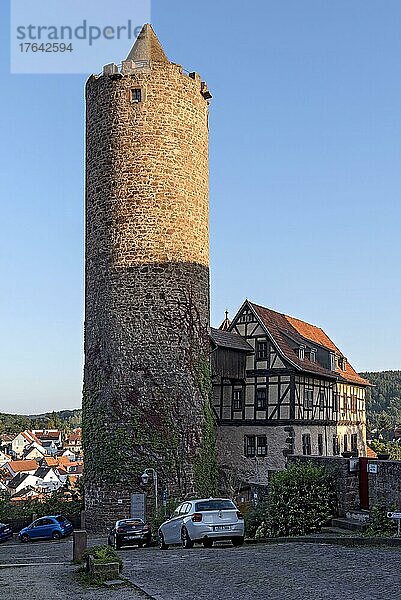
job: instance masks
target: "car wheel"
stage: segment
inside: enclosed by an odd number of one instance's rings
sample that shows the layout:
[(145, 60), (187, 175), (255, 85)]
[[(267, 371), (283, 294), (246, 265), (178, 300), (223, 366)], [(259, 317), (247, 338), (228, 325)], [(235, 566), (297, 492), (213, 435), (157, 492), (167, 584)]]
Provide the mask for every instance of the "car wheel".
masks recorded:
[(167, 550), (169, 546), (165, 543), (164, 536), (162, 532), (159, 532), (159, 548), (162, 550)]
[(28, 534), (23, 534), (20, 539), (22, 540), (20, 541), (26, 543), (30, 541), (30, 538)]
[(244, 541), (244, 537), (240, 536), (242, 537), (236, 537), (231, 539), (233, 546), (239, 546), (243, 545)]
[(61, 539), (61, 535), (60, 532), (56, 531), (55, 530), (52, 534), (52, 539), (55, 540), (59, 540)]
[(181, 533), (182, 547), (186, 549), (190, 549), (193, 547), (194, 543), (191, 539), (186, 528), (187, 527), (183, 527), (181, 531)]
[(206, 548), (212, 548), (213, 544), (213, 540), (209, 538), (207, 538), (203, 540), (203, 546)]

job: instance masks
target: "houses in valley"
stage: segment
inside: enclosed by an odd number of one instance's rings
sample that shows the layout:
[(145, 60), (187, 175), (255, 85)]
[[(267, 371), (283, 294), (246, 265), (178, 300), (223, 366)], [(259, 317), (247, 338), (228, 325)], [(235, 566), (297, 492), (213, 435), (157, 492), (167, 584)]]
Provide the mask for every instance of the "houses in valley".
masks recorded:
[[(2, 493), (8, 493), (13, 502), (22, 502), (31, 498), (43, 498), (48, 494), (64, 488), (68, 483), (70, 488), (74, 488), (82, 475), (83, 469), (82, 445), (80, 441), (81, 429), (79, 428), (64, 438), (62, 432), (58, 430), (26, 430), (13, 435), (7, 434), (0, 435), (0, 457), (1, 489)], [(69, 439), (73, 435), (75, 452), (71, 451)]]

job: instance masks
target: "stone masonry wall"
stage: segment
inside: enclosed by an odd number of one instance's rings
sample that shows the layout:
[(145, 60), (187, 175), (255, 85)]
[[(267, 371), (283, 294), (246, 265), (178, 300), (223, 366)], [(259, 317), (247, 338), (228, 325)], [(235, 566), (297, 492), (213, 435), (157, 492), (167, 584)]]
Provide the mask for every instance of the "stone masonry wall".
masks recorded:
[[(235, 478), (244, 482), (263, 485), (267, 485), (270, 472), (283, 469), (286, 463), (286, 457), (292, 449), (293, 437), (293, 428), (281, 426), (274, 427), (252, 426), (224, 426), (218, 426), (217, 435), (218, 460), (221, 469)], [(244, 457), (244, 439), (245, 435), (267, 435), (267, 456)]]
[(374, 461), (377, 465), (377, 474), (372, 473), (368, 473), (369, 499), (370, 508), (376, 505), (383, 505), (388, 508), (395, 507), (397, 511), (401, 511), (401, 461), (388, 461), (378, 460)]
[[(178, 65), (154, 62), (150, 70), (123, 76), (92, 76), (87, 82), (86, 278), (85, 309), (85, 356), (83, 414), (83, 439), (85, 456), (86, 522), (89, 530), (105, 529), (113, 520), (129, 515), (129, 494), (140, 490), (140, 476), (144, 468), (153, 467), (159, 474), (159, 489), (167, 487), (171, 496), (181, 497), (195, 489), (194, 465), (201, 443), (205, 408), (208, 401), (201, 384), (207, 370), (207, 329), (209, 321), (208, 139), (208, 104), (202, 95), (200, 78), (185, 76)], [(143, 102), (131, 103), (131, 90), (141, 88)]]

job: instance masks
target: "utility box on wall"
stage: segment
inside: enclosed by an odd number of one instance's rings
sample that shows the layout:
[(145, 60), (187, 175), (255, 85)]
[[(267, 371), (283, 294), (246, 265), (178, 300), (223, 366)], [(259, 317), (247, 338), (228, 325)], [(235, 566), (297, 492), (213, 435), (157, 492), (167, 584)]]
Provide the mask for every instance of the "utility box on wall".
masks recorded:
[(349, 471), (350, 473), (354, 473), (359, 471), (359, 459), (357, 458), (350, 458), (349, 461)]
[(145, 521), (145, 493), (131, 493), (131, 517), (139, 518)]

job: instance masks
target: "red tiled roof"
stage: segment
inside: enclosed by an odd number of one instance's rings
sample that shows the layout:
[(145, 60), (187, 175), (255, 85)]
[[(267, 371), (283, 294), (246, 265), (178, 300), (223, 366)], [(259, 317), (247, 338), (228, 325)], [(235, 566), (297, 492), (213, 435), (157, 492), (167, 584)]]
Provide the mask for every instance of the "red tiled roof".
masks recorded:
[(36, 430), (36, 436), (40, 439), (50, 440), (51, 439), (58, 439), (60, 436), (60, 431), (58, 430), (51, 431), (47, 430)]
[(16, 461), (11, 461), (7, 463), (14, 472), (20, 472), (36, 470), (38, 466), (38, 463), (34, 460), (14, 460)]
[(33, 432), (29, 430), (26, 430), (20, 433), (29, 443), (35, 442), (41, 445), (41, 442)]
[(71, 441), (83, 440), (82, 439), (82, 435), (80, 431), (78, 432), (72, 433), (68, 436), (67, 441), (67, 443), (71, 443)]
[(366, 456), (369, 458), (377, 458), (377, 453), (372, 449), (368, 446), (366, 448)]
[(306, 356), (302, 361), (291, 344), (288, 338), (292, 339), (297, 344), (301, 344), (308, 341), (323, 347), (330, 351), (334, 352), (341, 357), (345, 357), (322, 329), (303, 321), (258, 305), (248, 302), (250, 306), (261, 320), (280, 349), (286, 359), (290, 361), (302, 370), (308, 372), (332, 378), (340, 378), (346, 381), (360, 385), (369, 385), (368, 381), (359, 376), (347, 361), (346, 370), (338, 368), (334, 371), (322, 367), (319, 363), (310, 361)]

